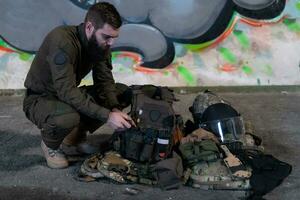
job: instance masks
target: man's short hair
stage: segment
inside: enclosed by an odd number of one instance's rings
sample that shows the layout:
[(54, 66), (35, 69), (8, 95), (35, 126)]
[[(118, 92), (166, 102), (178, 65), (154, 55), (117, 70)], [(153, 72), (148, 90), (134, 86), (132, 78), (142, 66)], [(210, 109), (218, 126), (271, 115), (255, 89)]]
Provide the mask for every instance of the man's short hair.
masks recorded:
[(118, 29), (122, 24), (121, 16), (120, 15), (116, 8), (111, 4), (106, 2), (100, 2), (91, 6), (88, 11), (85, 18), (85, 22), (90, 21), (96, 29), (101, 28), (102, 28), (105, 23), (106, 23), (112, 26), (113, 28)]

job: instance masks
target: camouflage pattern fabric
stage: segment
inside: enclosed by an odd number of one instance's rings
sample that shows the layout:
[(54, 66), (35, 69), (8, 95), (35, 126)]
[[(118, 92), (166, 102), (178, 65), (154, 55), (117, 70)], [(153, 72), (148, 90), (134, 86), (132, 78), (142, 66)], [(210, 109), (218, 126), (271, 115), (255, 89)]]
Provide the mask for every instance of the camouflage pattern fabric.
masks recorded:
[(121, 155), (116, 152), (112, 151), (108, 151), (102, 159), (98, 161), (97, 166), (98, 171), (104, 175), (104, 176), (113, 180), (120, 183), (126, 183), (126, 181), (123, 176), (129, 173), (130, 169), (132, 166), (132, 162), (128, 160), (121, 157)]
[(189, 109), (193, 116), (195, 124), (199, 124), (203, 113), (206, 109), (208, 107), (211, 105), (219, 103), (225, 103), (230, 105), (230, 103), (222, 98), (216, 94), (208, 90), (205, 90), (205, 91), (201, 93), (194, 99), (193, 104)]
[(105, 155), (97, 154), (92, 156), (85, 160), (80, 169), (80, 176), (86, 176), (91, 177), (96, 179), (99, 178), (107, 178), (115, 181), (119, 183), (125, 183), (132, 182), (150, 185), (156, 185), (157, 183), (153, 175), (153, 166), (138, 163), (134, 163), (126, 159), (122, 158), (120, 154), (114, 151), (110, 151), (105, 153)]
[[(214, 134), (203, 129), (199, 128), (187, 136), (181, 139), (179, 148), (181, 152), (187, 166), (190, 166), (186, 170), (184, 174), (184, 182), (193, 187), (202, 189), (211, 190), (236, 190), (243, 191), (240, 195), (244, 197), (250, 193), (244, 191), (250, 191), (251, 187), (250, 186), (249, 178), (234, 177), (227, 166), (225, 164), (221, 156), (217, 145), (221, 144)], [(248, 168), (246, 170), (250, 173), (252, 169)]]
[(179, 147), (179, 149), (185, 162), (188, 166), (192, 166), (199, 162), (206, 161), (210, 161), (218, 159), (220, 157), (220, 153), (216, 144), (220, 143), (219, 142), (215, 135), (203, 129), (199, 128), (187, 136), (181, 139)]
[(229, 170), (225, 165), (221, 159), (218, 160), (213, 162), (202, 162), (195, 165), (191, 168), (191, 172), (192, 171), (190, 176), (189, 183), (192, 187), (210, 190), (249, 190), (251, 189), (249, 179), (234, 178), (229, 171)]
[(252, 150), (257, 150), (261, 152), (264, 152), (264, 148), (263, 146), (262, 139), (256, 135), (255, 134), (255, 130), (253, 124), (249, 121), (245, 121), (245, 143), (243, 147), (243, 149)]
[(81, 174), (84, 175), (89, 176), (95, 178), (101, 178), (105, 176), (100, 172), (98, 171), (97, 166), (98, 162), (104, 157), (100, 154), (97, 154), (85, 160), (81, 166), (80, 171)]
[(212, 133), (201, 128), (194, 130), (192, 133), (185, 137), (181, 139), (180, 143), (183, 144), (190, 142), (192, 142), (204, 140), (213, 140), (217, 145), (219, 142), (219, 141), (217, 137)]

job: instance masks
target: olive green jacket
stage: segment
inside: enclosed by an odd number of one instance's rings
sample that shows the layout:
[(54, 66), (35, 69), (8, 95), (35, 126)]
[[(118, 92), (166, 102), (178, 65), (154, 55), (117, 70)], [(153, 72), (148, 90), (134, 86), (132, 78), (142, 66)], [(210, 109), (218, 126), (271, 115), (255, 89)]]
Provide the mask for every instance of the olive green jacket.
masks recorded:
[(25, 87), (38, 94), (46, 94), (55, 96), (62, 101), (70, 105), (80, 112), (92, 118), (106, 121), (110, 110), (100, 106), (87, 94), (77, 87), (85, 76), (92, 70), (93, 82), (98, 94), (104, 96), (109, 105), (110, 109), (117, 106), (118, 102), (116, 96), (116, 91), (115, 82), (112, 75), (111, 54), (109, 51), (104, 55), (99, 55), (98, 61), (91, 61), (96, 59), (95, 58), (91, 59), (87, 51), (88, 43), (84, 28), (84, 24), (80, 24), (79, 26), (61, 26), (56, 28), (49, 33), (44, 40), (33, 61), (25, 81)]

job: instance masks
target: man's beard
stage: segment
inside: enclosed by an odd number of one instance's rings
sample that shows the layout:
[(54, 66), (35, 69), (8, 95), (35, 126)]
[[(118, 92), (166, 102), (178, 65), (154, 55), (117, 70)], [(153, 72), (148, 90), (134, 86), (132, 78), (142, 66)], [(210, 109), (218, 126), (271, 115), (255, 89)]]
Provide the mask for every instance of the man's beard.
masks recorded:
[(106, 56), (110, 47), (109, 45), (105, 46), (106, 47), (98, 45), (95, 34), (94, 32), (91, 37), (88, 41), (88, 50), (89, 60), (92, 61), (99, 61), (103, 60)]

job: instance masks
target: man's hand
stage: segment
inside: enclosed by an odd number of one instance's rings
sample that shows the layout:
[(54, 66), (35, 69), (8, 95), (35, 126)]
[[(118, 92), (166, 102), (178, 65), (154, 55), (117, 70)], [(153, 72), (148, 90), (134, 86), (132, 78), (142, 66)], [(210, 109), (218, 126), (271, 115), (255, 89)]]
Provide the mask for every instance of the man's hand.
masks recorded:
[(134, 122), (131, 118), (130, 116), (125, 113), (124, 113), (117, 109), (113, 109), (112, 112), (109, 113), (109, 117), (107, 121), (108, 125), (115, 130), (121, 129), (120, 130), (124, 129), (129, 128), (132, 126), (136, 126)]

